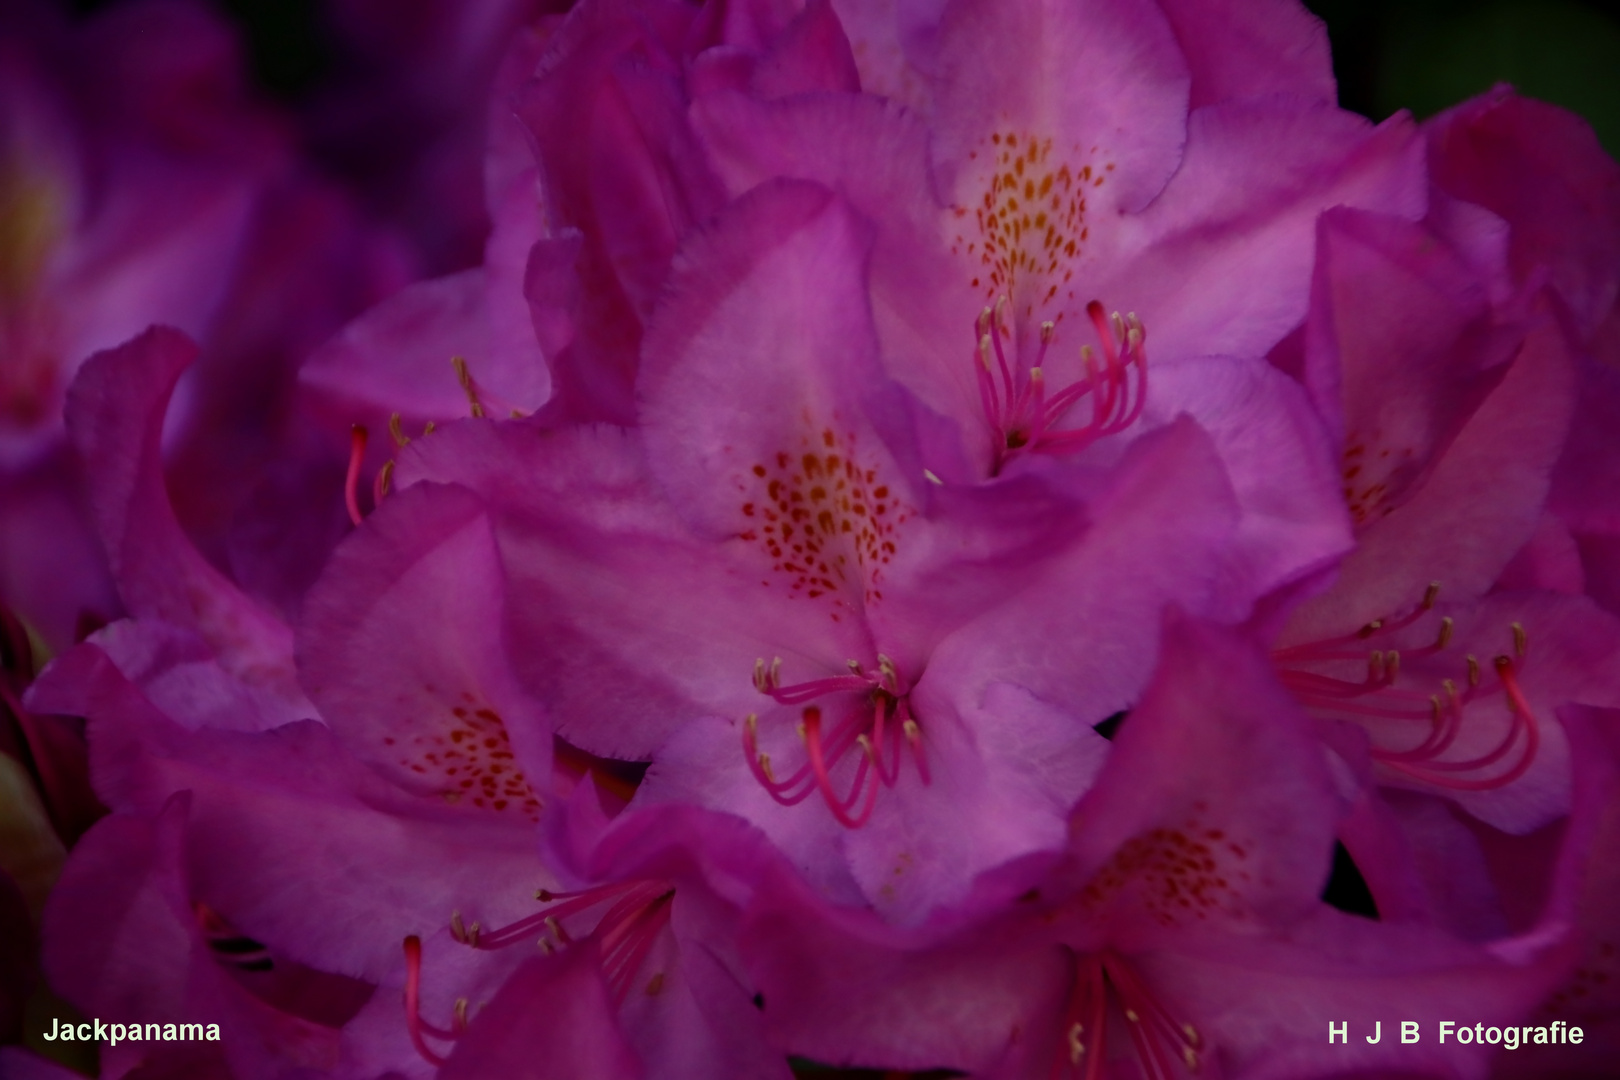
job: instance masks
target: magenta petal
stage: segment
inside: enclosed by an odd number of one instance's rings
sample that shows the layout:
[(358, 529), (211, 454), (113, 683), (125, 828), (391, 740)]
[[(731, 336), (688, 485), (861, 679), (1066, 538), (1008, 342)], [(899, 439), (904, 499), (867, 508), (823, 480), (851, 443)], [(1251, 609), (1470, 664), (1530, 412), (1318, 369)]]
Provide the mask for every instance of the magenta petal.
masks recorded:
[(1081, 300), (1088, 295), (1137, 313), (1145, 325), (1149, 357), (1159, 359), (1220, 355), (1258, 356), (1299, 324), (1307, 312), (1311, 263), (1317, 244), (1317, 220), (1324, 210), (1342, 204), (1407, 218), (1420, 217), (1427, 202), (1421, 143), (1409, 121), (1398, 116), (1373, 129), (1359, 118), (1325, 105), (1304, 106), (1291, 100), (1270, 98), (1202, 108), (1188, 116), (1186, 154), (1162, 194), (1139, 214), (1122, 222), (1119, 253), (1083, 271)]
[(1148, 403), (1143, 412), (1142, 427), (1148, 431), (1186, 413), (1209, 434), (1225, 468), (1242, 515), (1224, 562), (1220, 591), (1237, 607), (1331, 565), (1352, 547), (1349, 517), (1345, 515), (1331, 445), (1308, 398), (1299, 385), (1265, 362), (1211, 357), (1156, 364)]
[[(1278, 684), (1265, 654), (1233, 633), (1174, 614), (1166, 619), (1164, 643), (1153, 682), (1123, 725), (1107, 767), (1075, 811), (1073, 847), (1083, 876), (1101, 875), (1088, 906), (1112, 928), (1110, 940), (1122, 946), (1148, 941), (1184, 920), (1284, 924), (1308, 915), (1317, 905), (1342, 808), (1315, 733), (1297, 705)], [(1152, 852), (1167, 836), (1195, 846), (1206, 863), (1209, 882), (1185, 903), (1149, 870)]]
[(1295, 0), (1220, 0), (1159, 0), (1187, 61), (1192, 77), (1191, 108), (1235, 98), (1282, 94), (1330, 105), (1337, 99), (1326, 26)]
[(1577, 116), (1550, 104), (1521, 98), (1504, 86), (1437, 116), (1425, 125), (1430, 145), (1430, 160), (1436, 184), (1449, 193), (1494, 212), (1512, 226), (1511, 255), (1514, 272), (1523, 280), (1539, 268), (1550, 270), (1553, 288), (1571, 307), (1580, 336), (1588, 337), (1609, 313), (1620, 289), (1620, 166), (1602, 149), (1589, 126)]
[(940, 23), (938, 120), (940, 136), (935, 152), (948, 196), (960, 206), (977, 206), (986, 169), (996, 169), (992, 133), (1020, 140), (1055, 140), (1062, 155), (1091, 153), (1093, 166), (1109, 178), (1092, 196), (1100, 223), (1112, 209), (1137, 210), (1154, 196), (1177, 165), (1185, 135), (1188, 83), (1186, 65), (1158, 5), (1134, 0), (1087, 0), (1062, 4), (1040, 0), (994, 3), (983, 0), (967, 0), (948, 6)]
[(863, 629), (854, 619), (805, 618), (805, 599), (762, 588), (758, 567), (736, 543), (714, 545), (692, 536), (649, 474), (638, 436), (613, 428), (575, 428), (546, 434), (520, 424), (492, 425), (482, 421), (460, 424), (413, 443), (401, 458), (401, 483), (424, 477), (461, 483), (481, 493), (495, 515), (498, 543), (513, 602), (508, 606), (513, 664), (524, 686), (544, 704), (564, 737), (595, 754), (644, 760), (682, 724), (698, 716), (717, 714), (739, 719), (762, 702), (750, 679), (755, 660), (781, 655), (791, 664), (836, 671), (863, 649)]
[(300, 676), (326, 720), (355, 754), (410, 791), (442, 798), (468, 811), (538, 821), (541, 795), (551, 773), (551, 730), (541, 710), (518, 686), (504, 656), (505, 581), (490, 521), (481, 502), (465, 489), (417, 484), (388, 498), (336, 552), (306, 602), (299, 637)]
[(1344, 562), (1333, 590), (1302, 607), (1283, 638), (1283, 644), (1335, 636), (1409, 608), (1421, 599), (1430, 582), (1439, 581), (1446, 597), (1458, 599), (1481, 595), (1534, 532), (1553, 466), (1563, 445), (1575, 389), (1571, 344), (1554, 319), (1542, 318), (1527, 337), (1505, 376), (1458, 434), (1428, 477), (1401, 506), (1365, 524), (1356, 550)]
[(712, 229), (686, 247), (647, 345), (640, 385), (650, 462), (677, 506), (705, 532), (723, 535), (738, 529), (738, 492), (762, 486), (768, 475), (797, 467), (803, 454), (817, 457), (807, 483), (822, 475), (829, 488), (846, 477), (826, 474), (822, 454), (836, 455), (847, 469), (876, 470), (874, 483), (894, 488), (893, 503), (906, 499), (909, 478), (901, 474), (889, 454), (905, 446), (885, 448), (882, 439), (893, 431), (878, 429), (882, 380), (863, 278), (868, 234), (844, 205), (823, 187), (801, 182), (777, 182), (763, 186), (734, 203)]
[(514, 973), (486, 1007), (477, 1014), (439, 1074), (444, 1080), (487, 1080), (496, 1076), (513, 1080), (574, 1080), (585, 1077), (607, 1080), (638, 1080), (645, 1075), (619, 1029), (594, 948), (588, 945), (547, 957), (533, 957)]
[(1043, 1001), (1059, 996), (1068, 973), (1060, 950), (1005, 940), (993, 933), (932, 949), (926, 932), (898, 933), (866, 912), (834, 909), (799, 882), (784, 875), (767, 876), (741, 930), (741, 945), (762, 995), (765, 1021), (771, 1036), (791, 1051), (831, 1064), (922, 1070), (944, 1067), (979, 1071), (998, 1063), (1031, 1015), (1042, 1011)]
[(469, 814), (404, 793), (350, 757), (326, 728), (310, 720), (262, 733), (187, 731), (162, 713), (93, 645), (84, 645), (56, 661), (36, 686), (90, 721), (91, 767), (99, 795), (118, 811), (155, 815), (175, 792), (190, 791), (189, 860), (197, 896), (234, 920), (242, 931), (305, 962), (378, 982), (396, 982), (401, 974), (400, 943), (406, 935), (444, 925), (453, 909), (491, 925), (529, 913), (533, 906), (531, 877), (543, 872), (533, 854), (534, 828), (491, 815)]
[(753, 88), (766, 98), (817, 91), (859, 91), (860, 85), (854, 56), (830, 0), (810, 0), (773, 43), (753, 71)]
[(1319, 250), (1312, 309), (1307, 332), (1307, 379), (1337, 437), (1345, 441), (1347, 483), (1359, 524), (1365, 524), (1398, 505), (1429, 471), (1502, 376), (1514, 342), (1509, 328), (1494, 330), (1486, 281), (1427, 229), (1401, 220), (1337, 209), (1325, 214), (1319, 226)]
[[(1174, 604), (1216, 618), (1236, 620), (1246, 616), (1248, 599), (1235, 601), (1222, 587), (1221, 574), (1239, 518), (1236, 502), (1211, 440), (1193, 421), (1183, 418), (1136, 442), (1088, 510), (1094, 524), (1074, 545), (1044, 565), (1040, 575), (1015, 595), (944, 639), (930, 658), (925, 680), (934, 692), (972, 701), (992, 682), (1009, 682), (1091, 724), (1135, 703), (1155, 665), (1165, 605)], [(1162, 526), (1167, 519), (1179, 523), (1173, 533)]]
[(310, 706), (297, 686), (292, 666), (292, 642), (289, 628), (259, 608), (199, 554), (179, 526), (164, 486), (161, 452), (162, 422), (175, 384), (196, 355), (196, 347), (176, 331), (157, 328), (87, 361), (69, 396), (68, 426), (91, 479), (91, 499), (120, 593), (132, 613), (192, 628), (207, 640), (228, 670), (251, 685), (260, 687), (283, 700), (286, 720), (309, 715)]

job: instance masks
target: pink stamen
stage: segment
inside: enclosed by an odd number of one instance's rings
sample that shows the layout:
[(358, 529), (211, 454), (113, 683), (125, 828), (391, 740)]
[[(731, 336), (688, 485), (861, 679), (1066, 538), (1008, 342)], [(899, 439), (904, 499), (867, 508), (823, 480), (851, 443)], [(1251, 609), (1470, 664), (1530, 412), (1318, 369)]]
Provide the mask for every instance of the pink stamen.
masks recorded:
[[(1045, 378), (1046, 355), (1056, 335), (1055, 323), (1042, 323), (1035, 357), (1027, 368), (1010, 358), (1005, 336), (1012, 332), (1003, 319), (1008, 304), (1004, 296), (993, 309), (986, 308), (976, 323), (976, 369), (982, 407), (995, 440), (994, 472), (1012, 455), (1022, 450), (1045, 453), (1078, 452), (1101, 438), (1128, 428), (1139, 417), (1146, 398), (1146, 362), (1141, 323), (1134, 317), (1106, 316), (1100, 303), (1093, 301), (1086, 308), (1102, 348), (1103, 362), (1100, 367), (1090, 349), (1081, 349), (1082, 378), (1049, 396)], [(1056, 430), (1071, 408), (1088, 394), (1093, 398), (1091, 422), (1082, 427)], [(996, 372), (1000, 373), (1001, 393), (996, 386)]]
[[(808, 681), (784, 687), (780, 681), (780, 658), (767, 667), (762, 659), (755, 664), (754, 684), (757, 691), (782, 704), (797, 705), (831, 694), (862, 693), (870, 695), (871, 713), (857, 709), (845, 712), (829, 732), (823, 732), (823, 711), (815, 705), (803, 709), (800, 732), (806, 760), (786, 778), (777, 776), (768, 756), (758, 749), (757, 715), (747, 716), (742, 733), (744, 754), (754, 778), (779, 804), (796, 805), (818, 790), (835, 818), (846, 827), (858, 828), (871, 818), (878, 787), (893, 787), (898, 780), (903, 743), (910, 743), (923, 784), (931, 782), (917, 724), (910, 715), (906, 684), (890, 660), (882, 656), (876, 672), (870, 672), (851, 660), (851, 674)], [(860, 753), (847, 796), (838, 793), (831, 775), (847, 755), (858, 748)], [(895, 744), (891, 756), (886, 743), (892, 738)]]
[(345, 484), (345, 503), (352, 523), (356, 526), (360, 525), (363, 519), (358, 500), (358, 486), (367, 445), (367, 429), (362, 425), (356, 424), (351, 427), (351, 444)]
[(858, 828), (868, 820), (874, 807), (877, 784), (870, 785), (866, 804), (861, 813), (853, 818), (847, 812), (858, 797), (865, 779), (869, 761), (866, 757), (858, 765), (856, 775), (848, 800), (840, 800), (834, 791), (826, 763), (823, 758), (820, 731), (821, 714), (818, 708), (812, 706), (805, 709), (803, 714), (805, 730), (804, 739), (811, 766), (816, 778), (816, 783), (834, 817), (845, 827)]
[[(1443, 682), (1443, 695), (1396, 688), (1402, 659), (1436, 656), (1450, 648), (1453, 621), (1443, 618), (1432, 643), (1405, 651), (1374, 649), (1369, 652), (1348, 651), (1343, 646), (1380, 640), (1414, 625), (1433, 609), (1440, 585), (1431, 583), (1420, 603), (1400, 617), (1374, 620), (1353, 633), (1280, 649), (1272, 653), (1282, 682), (1303, 706), (1317, 714), (1347, 720), (1359, 717), (1406, 722), (1426, 721), (1428, 730), (1419, 744), (1401, 749), (1375, 744), (1370, 752), (1376, 762), (1400, 776), (1450, 790), (1481, 791), (1502, 787), (1525, 775), (1540, 748), (1539, 724), (1518, 685), (1516, 664), (1506, 655), (1495, 659), (1495, 684), (1481, 683), (1478, 665), (1469, 656), (1467, 688), (1459, 692), (1450, 679)], [(1504, 736), (1487, 752), (1468, 759), (1440, 760), (1460, 735), (1466, 708), (1500, 687), (1513, 717)], [(1368, 676), (1359, 684), (1292, 665), (1342, 662), (1368, 658)], [(1518, 746), (1521, 752), (1511, 767), (1490, 775), (1475, 775), (1498, 765)], [(1515, 651), (1524, 656), (1528, 642), (1521, 625), (1513, 624)]]
[(1061, 1080), (1066, 1076), (1100, 1080), (1105, 1068), (1110, 990), (1130, 1036), (1141, 1072), (1149, 1080), (1173, 1080), (1183, 1068), (1196, 1073), (1204, 1043), (1193, 1025), (1178, 1020), (1156, 997), (1122, 958), (1108, 950), (1078, 958), (1074, 984), (1063, 1017), (1063, 1036), (1050, 1073), (1052, 1080)]
[(456, 1035), (426, 1024), (420, 1015), (421, 959), (421, 942), (415, 934), (404, 939), (404, 950), (407, 968), (405, 994), (406, 1019), (409, 1036), (413, 1046), (421, 1057), (435, 1067), (442, 1066), (446, 1059), (434, 1052), (427, 1044), (424, 1036), (429, 1034), (441, 1039), (455, 1039)]

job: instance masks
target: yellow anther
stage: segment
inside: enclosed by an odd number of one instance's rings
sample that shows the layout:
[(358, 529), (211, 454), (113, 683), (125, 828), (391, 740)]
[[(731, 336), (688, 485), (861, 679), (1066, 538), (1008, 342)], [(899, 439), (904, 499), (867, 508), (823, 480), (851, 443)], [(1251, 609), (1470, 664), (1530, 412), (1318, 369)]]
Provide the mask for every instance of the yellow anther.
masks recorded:
[(459, 1031), (467, 1028), (469, 999), (457, 998), (454, 1007), (454, 1028)]
[(749, 713), (745, 718), (745, 728), (750, 738), (757, 738), (757, 714)]
[(914, 720), (908, 718), (902, 725), (903, 732), (908, 741), (915, 744), (920, 740), (920, 729)]
[(1189, 1023), (1183, 1023), (1182, 1030), (1184, 1035), (1191, 1046), (1195, 1048), (1201, 1048), (1202, 1042), (1200, 1035), (1194, 1026)]
[(554, 897), (547, 889), (541, 888), (536, 891), (535, 896), (536, 900), (542, 902), (550, 902)]
[(1011, 329), (1007, 314), (1010, 308), (1010, 297), (1006, 294), (1002, 294), (997, 301), (995, 309), (996, 320), (1001, 329), (1005, 332)]
[(978, 318), (976, 326), (978, 336), (982, 338), (988, 334), (990, 329), (990, 321), (992, 317), (992, 310), (989, 306), (985, 306), (982, 310)]
[(1050, 344), (1055, 336), (1055, 323), (1052, 321), (1042, 321), (1040, 328), (1040, 337), (1043, 344)]
[(1431, 695), (1430, 699), (1431, 705), (1431, 719), (1433, 724), (1437, 725), (1440, 723), (1442, 712), (1442, 706), (1438, 695)]
[(1383, 625), (1383, 619), (1375, 619), (1362, 627), (1358, 632), (1358, 636), (1364, 639), (1370, 637), (1379, 631)]
[(1128, 1021), (1135, 1023), (1141, 1022), (1139, 1014), (1132, 1009), (1128, 1008), (1125, 1011), (1125, 1015)]
[(424, 436), (428, 435), (434, 432), (436, 426), (434, 422), (430, 420), (424, 424), (423, 435)]
[(560, 945), (570, 944), (571, 939), (556, 917), (549, 916), (545, 918), (544, 923), (553, 936)]
[(1393, 683), (1399, 678), (1400, 664), (1400, 653), (1396, 650), (1389, 650), (1385, 656), (1385, 677), (1387, 682)]
[(1191, 1048), (1183, 1048), (1183, 1056), (1185, 1064), (1190, 1072), (1197, 1072), (1200, 1064), (1198, 1054)]
[(1033, 383), (1042, 383), (1044, 380), (1044, 375), (1041, 367), (1037, 366), (1030, 369), (1030, 378)]
[(807, 741), (807, 729), (804, 721), (801, 721), (797, 724), (795, 729), (801, 741)]
[(1475, 656), (1469, 655), (1466, 659), (1468, 671), (1468, 683), (1470, 687), (1476, 687), (1480, 684), (1481, 678), (1480, 666)]
[(935, 474), (930, 470), (923, 470), (925, 478), (930, 482), (936, 485), (943, 486), (943, 481)]
[(485, 416), (484, 408), (477, 395), (475, 386), (465, 359), (459, 356), (455, 356), (450, 359), (458, 381), (467, 398), (471, 415), (475, 418), (481, 418)]
[(770, 684), (772, 688), (776, 688), (780, 686), (780, 671), (782, 660), (779, 656), (773, 658), (769, 673)]
[(397, 447), (403, 448), (409, 444), (409, 438), (403, 434), (401, 423), (401, 413), (395, 412), (391, 416), (388, 422), (388, 430)]
[(465, 943), (466, 937), (466, 931), (459, 910), (453, 910), (450, 922), (450, 927), (453, 939), (460, 943)]
[(1144, 335), (1141, 329), (1133, 326), (1127, 333), (1126, 338), (1126, 345), (1129, 350), (1134, 351), (1139, 349), (1143, 341)]
[(1521, 623), (1515, 622), (1511, 624), (1514, 639), (1515, 653), (1518, 657), (1525, 657), (1527, 650), (1527, 632)]
[(1132, 330), (1136, 331), (1138, 335), (1145, 336), (1145, 329), (1143, 323), (1135, 312), (1127, 312), (1125, 316), (1125, 320)]
[(538, 947), (548, 956), (553, 955), (556, 950), (549, 939), (545, 937), (540, 937), (537, 942)]
[(991, 358), (991, 340), (988, 333), (980, 338), (978, 348), (978, 352), (981, 363), (987, 372), (992, 371)]
[(1069, 1047), (1069, 1053), (1071, 1065), (1078, 1065), (1085, 1052), (1085, 1046), (1082, 1040), (1084, 1029), (1080, 1023), (1076, 1022), (1069, 1029), (1067, 1035)]
[(1089, 345), (1082, 345), (1080, 349), (1080, 355), (1082, 362), (1089, 370), (1095, 362), (1095, 353)]
[(852, 673), (858, 675), (863, 674), (863, 668), (859, 661), (854, 659), (847, 660), (847, 666)]
[(1431, 610), (1435, 603), (1441, 588), (1440, 582), (1436, 581), (1430, 583), (1427, 587), (1423, 600), (1420, 606), (1422, 610)]
[(1116, 311), (1110, 314), (1110, 323), (1116, 337), (1123, 343), (1126, 339), (1126, 329), (1124, 321), (1120, 313)]
[(856, 739), (857, 743), (868, 758), (875, 764), (875, 754), (870, 737), (866, 734), (861, 734)]
[(1442, 680), (1442, 686), (1446, 694), (1449, 703), (1453, 709), (1459, 708), (1460, 704), (1456, 684), (1450, 678)]
[(394, 459), (389, 459), (384, 464), (379, 472), (376, 483), (379, 497), (388, 495), (391, 487), (391, 479), (395, 464)]
[(776, 779), (772, 770), (769, 755), (762, 752), (759, 756), (759, 763), (762, 772), (771, 783), (776, 783)]
[(1442, 619), (1436, 643), (1437, 648), (1444, 649), (1448, 646), (1453, 636), (1454, 622), (1452, 617), (1447, 616)]

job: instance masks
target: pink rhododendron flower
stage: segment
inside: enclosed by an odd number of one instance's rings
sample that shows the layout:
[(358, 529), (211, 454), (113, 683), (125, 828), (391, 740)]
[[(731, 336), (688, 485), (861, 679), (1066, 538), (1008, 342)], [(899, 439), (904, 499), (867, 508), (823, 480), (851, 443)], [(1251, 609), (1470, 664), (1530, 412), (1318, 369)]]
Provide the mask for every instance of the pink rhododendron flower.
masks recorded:
[[(1086, 728), (1131, 702), (1152, 663), (1159, 607), (1171, 599), (1241, 618), (1243, 600), (1222, 588), (1220, 559), (1237, 518), (1230, 489), (1207, 436), (1185, 419), (1137, 442), (1114, 470), (1093, 472), (1069, 487), (1032, 478), (987, 488), (937, 488), (920, 475), (903, 395), (878, 373), (860, 274), (864, 241), (860, 224), (823, 188), (789, 183), (744, 198), (685, 254), (642, 363), (643, 422), (636, 432), (580, 428), (544, 434), (525, 424), (463, 423), (413, 443), (401, 458), (398, 480), (465, 483), (490, 502), (512, 599), (509, 608), (515, 669), (557, 720), (559, 733), (594, 754), (654, 760), (639, 800), (694, 802), (739, 813), (761, 825), (824, 888), (912, 920), (997, 862), (1059, 841), (1063, 816), (1095, 770), (1104, 742)], [(972, 825), (945, 838), (930, 825), (949, 807)], [(1155, 525), (1173, 511), (1180, 524), (1173, 537)]]
[[(218, 1023), (219, 1044), (124, 1040), (99, 1049), (101, 1076), (381, 1079), (788, 1077), (846, 1068), (1077, 1080), (1602, 1073), (1614, 1048), (1615, 717), (1620, 714), (1620, 383), (1620, 172), (1573, 117), (1500, 89), (1426, 122), (1372, 125), (1337, 109), (1323, 26), (1290, 0), (584, 0), (564, 15), (542, 0), (324, 8), (339, 67), (301, 106), (313, 167), (280, 112), (245, 93), (233, 39), (189, 0), (136, 0), (69, 26), (38, 3), (0, 14), (0, 349), (0, 500), (0, 834), (0, 1011), (0, 1038), (60, 998), (104, 1023)], [(1438, 1036), (1437, 1025), (1582, 1024), (1588, 1043), (1515, 1052)], [(41, 1058), (4, 1050), (0, 1070), (48, 1077)], [(316, 168), (335, 168), (367, 204), (354, 206)]]
[[(1369, 1045), (1374, 1018), (1398, 1013), (1433, 1030), (1433, 1020), (1459, 1012), (1500, 1021), (1518, 1016), (1559, 975), (1563, 953), (1529, 940), (1512, 961), (1420, 926), (1383, 925), (1330, 910), (1317, 900), (1337, 822), (1344, 810), (1307, 722), (1251, 644), (1210, 627), (1172, 618), (1155, 679), (1121, 730), (1115, 753), (1075, 813), (1064, 856), (990, 876), (980, 887), (1006, 899), (991, 919), (898, 934), (855, 913), (831, 911), (792, 880), (765, 887), (743, 937), (762, 988), (767, 1023), (792, 1049), (826, 1060), (877, 1063), (911, 1069), (948, 1066), (996, 1077), (1099, 1077), (1134, 1069), (1153, 1078), (1205, 1073), (1280, 1078), (1342, 1074), (1342, 1070), (1414, 1069), (1482, 1076), (1486, 1049), (1425, 1040), (1415, 1048), (1385, 1037)], [(1351, 1043), (1330, 1047), (1323, 1036), (1329, 1018), (1350, 1022)]]
[[(896, 5), (914, 20), (923, 6), (936, 9), (935, 22), (904, 30), (926, 55), (913, 59), (927, 103), (919, 116), (871, 96), (822, 94), (771, 100), (732, 91), (699, 97), (692, 114), (716, 168), (734, 193), (777, 174), (813, 178), (839, 191), (877, 224), (872, 269), (873, 304), (887, 371), (956, 426), (927, 462), (941, 477), (984, 476), (1033, 453), (1071, 453), (1130, 425), (1141, 412), (1144, 383), (1157, 388), (1161, 362), (1213, 356), (1257, 357), (1297, 324), (1304, 312), (1314, 218), (1325, 207), (1345, 202), (1415, 216), (1423, 212), (1421, 145), (1401, 120), (1375, 132), (1323, 100), (1326, 56), (1309, 45), (1319, 31), (1304, 21), (1282, 22), (1271, 48), (1309, 59), (1283, 90), (1210, 71), (1204, 37), (1189, 35), (1186, 53), (1156, 3)], [(1137, 313), (1121, 350), (1089, 304), (1098, 300)], [(1171, 385), (1198, 376), (1171, 363), (1161, 375)], [(1198, 94), (1190, 98), (1189, 62), (1199, 70)]]

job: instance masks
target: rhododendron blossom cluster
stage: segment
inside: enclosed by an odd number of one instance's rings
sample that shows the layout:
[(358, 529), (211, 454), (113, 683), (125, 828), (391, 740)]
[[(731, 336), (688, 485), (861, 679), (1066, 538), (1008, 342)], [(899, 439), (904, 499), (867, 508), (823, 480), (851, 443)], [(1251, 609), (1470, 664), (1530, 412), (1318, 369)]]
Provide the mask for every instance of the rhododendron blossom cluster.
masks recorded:
[[(1338, 108), (1324, 28), (1293, 0), (603, 0), (421, 4), (406, 21), (374, 4), (329, 5), (367, 75), (328, 86), (312, 124), (252, 98), (230, 33), (191, 0), (135, 0), (79, 21), (32, 0), (0, 24), (0, 922), (0, 1071), (9, 1076), (682, 1080), (863, 1075), (1042, 1079), (1610, 1076), (1620, 1047), (1620, 171), (1579, 118), (1501, 87), (1420, 124), (1402, 112), (1378, 125)], [(83, 1019), (133, 1032), (199, 1024), (219, 1039), (74, 1039)], [(368, 166), (345, 174), (303, 156), (339, 136)]]

